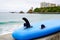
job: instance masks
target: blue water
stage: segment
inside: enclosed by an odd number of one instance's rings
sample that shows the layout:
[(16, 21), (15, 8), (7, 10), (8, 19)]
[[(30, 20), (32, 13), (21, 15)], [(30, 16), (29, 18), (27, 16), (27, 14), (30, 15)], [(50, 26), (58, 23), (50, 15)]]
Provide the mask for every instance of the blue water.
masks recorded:
[(19, 28), (22, 24), (23, 26), (24, 20), (23, 22), (22, 18), (25, 17), (31, 22), (29, 23), (40, 22), (47, 20), (52, 20), (52, 19), (56, 20), (56, 19), (60, 20), (60, 14), (30, 14), (24, 13), (26, 14), (14, 13), (0, 13), (0, 34), (7, 32), (10, 32), (17, 28)]

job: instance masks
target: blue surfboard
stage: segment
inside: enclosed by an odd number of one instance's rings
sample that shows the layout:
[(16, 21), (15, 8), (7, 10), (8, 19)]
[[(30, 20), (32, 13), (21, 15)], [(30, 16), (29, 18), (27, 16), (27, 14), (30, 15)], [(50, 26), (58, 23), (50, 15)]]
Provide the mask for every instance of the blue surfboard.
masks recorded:
[(49, 20), (47, 21), (34, 23), (30, 25), (30, 24), (26, 18), (24, 20), (27, 22), (23, 24), (25, 25), (23, 27), (22, 26), (20, 30), (20, 28), (16, 30), (12, 33), (13, 38), (17, 40), (28, 40), (40, 37), (52, 34), (53, 33), (60, 31), (60, 20)]

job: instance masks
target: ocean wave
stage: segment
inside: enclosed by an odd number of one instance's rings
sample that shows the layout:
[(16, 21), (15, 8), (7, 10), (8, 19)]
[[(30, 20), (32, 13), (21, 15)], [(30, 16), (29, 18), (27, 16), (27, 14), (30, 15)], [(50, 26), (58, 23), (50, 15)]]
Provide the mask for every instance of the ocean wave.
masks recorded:
[(23, 23), (19, 21), (9, 21), (7, 22), (0, 22), (0, 24), (4, 24), (15, 23)]

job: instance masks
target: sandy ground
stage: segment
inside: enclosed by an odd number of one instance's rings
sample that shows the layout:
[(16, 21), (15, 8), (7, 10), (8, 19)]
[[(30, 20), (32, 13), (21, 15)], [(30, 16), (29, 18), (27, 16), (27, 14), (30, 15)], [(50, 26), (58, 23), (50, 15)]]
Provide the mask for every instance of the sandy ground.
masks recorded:
[(5, 34), (0, 36), (0, 40), (14, 40), (10, 32), (9, 34)]
[[(51, 35), (47, 37), (36, 39), (34, 40), (60, 40), (60, 33), (56, 33), (56, 34)], [(11, 34), (12, 33), (7, 33), (9, 34), (0, 35), (0, 40), (14, 40), (14, 39)]]

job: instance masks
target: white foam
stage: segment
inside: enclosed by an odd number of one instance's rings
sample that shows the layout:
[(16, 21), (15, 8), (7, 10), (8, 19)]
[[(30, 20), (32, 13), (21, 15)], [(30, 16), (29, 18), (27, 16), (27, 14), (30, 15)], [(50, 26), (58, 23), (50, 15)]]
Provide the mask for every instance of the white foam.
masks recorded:
[(0, 35), (0, 36), (8, 34), (11, 34), (13, 32), (5, 32), (1, 34)]
[(17, 24), (16, 25), (12, 25), (14, 26), (10, 28), (9, 27), (5, 29), (3, 29), (5, 30), (1, 32), (0, 35), (0, 36), (3, 35), (10, 34), (15, 30), (19, 28), (21, 28), (19, 27), (23, 25)]

